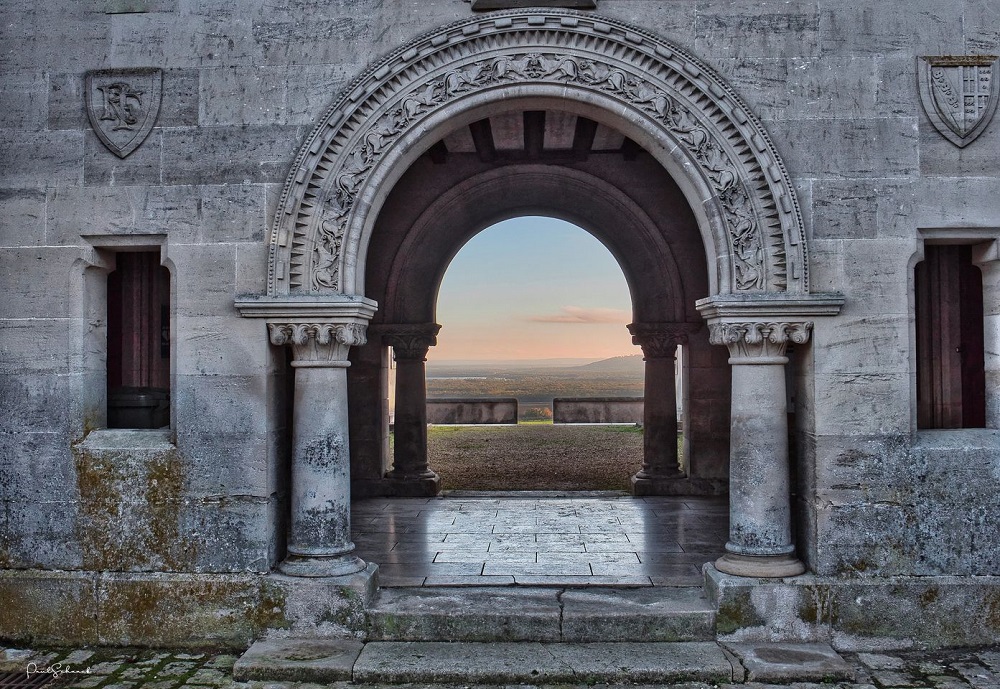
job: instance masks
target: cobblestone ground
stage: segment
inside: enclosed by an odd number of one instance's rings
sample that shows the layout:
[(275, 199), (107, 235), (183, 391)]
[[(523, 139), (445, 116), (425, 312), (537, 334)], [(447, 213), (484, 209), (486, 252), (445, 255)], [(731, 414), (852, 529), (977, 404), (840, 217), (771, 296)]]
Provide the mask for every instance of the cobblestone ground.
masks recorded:
[[(56, 689), (177, 689), (316, 689), (321, 685), (258, 682), (240, 683), (232, 680), (231, 669), (238, 656), (232, 654), (183, 652), (142, 649), (87, 649), (35, 650), (8, 648), (0, 650), (0, 689), (9, 687), (46, 686)], [(1000, 648), (931, 651), (843, 654), (846, 660), (857, 669), (857, 682), (831, 684), (797, 683), (786, 685), (771, 685), (751, 683), (735, 686), (757, 689), (774, 686), (787, 686), (796, 689), (902, 688), (909, 689), (1000, 689)], [(677, 685), (686, 689), (708, 689), (715, 685), (697, 684)], [(344, 689), (360, 685), (338, 682), (326, 686)], [(397, 685), (415, 689), (442, 685)], [(572, 689), (566, 685), (560, 685), (560, 689)]]

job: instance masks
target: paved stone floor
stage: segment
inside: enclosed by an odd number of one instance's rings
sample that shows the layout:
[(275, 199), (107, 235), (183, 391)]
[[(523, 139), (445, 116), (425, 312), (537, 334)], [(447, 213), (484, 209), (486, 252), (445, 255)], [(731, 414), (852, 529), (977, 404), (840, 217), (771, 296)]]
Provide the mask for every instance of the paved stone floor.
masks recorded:
[(662, 497), (639, 498), (618, 494), (571, 494), (514, 493), (508, 494), (456, 494), (434, 498), (380, 498), (356, 501), (352, 511), (353, 539), (361, 558), (378, 564), (381, 586), (489, 585), (580, 586), (698, 586), (702, 584), (701, 565), (721, 556), (728, 533), (728, 501), (724, 498)]
[[(159, 650), (97, 649), (29, 650), (0, 647), (0, 687), (25, 686), (25, 679), (53, 676), (53, 671), (70, 671), (56, 678), (56, 683), (47, 685), (64, 689), (254, 689), (311, 689), (320, 685), (266, 682), (239, 683), (232, 680), (231, 669), (237, 656), (229, 654), (163, 651)], [(876, 654), (844, 654), (847, 661), (857, 670), (857, 681), (832, 684), (798, 683), (792, 685), (797, 689), (867, 688), (992, 689), (1000, 688), (1000, 648), (971, 650), (887, 652)], [(326, 685), (346, 689), (357, 686), (345, 681)], [(711, 689), (708, 684), (685, 684), (689, 689)], [(776, 685), (746, 684), (735, 686), (761, 688)]]

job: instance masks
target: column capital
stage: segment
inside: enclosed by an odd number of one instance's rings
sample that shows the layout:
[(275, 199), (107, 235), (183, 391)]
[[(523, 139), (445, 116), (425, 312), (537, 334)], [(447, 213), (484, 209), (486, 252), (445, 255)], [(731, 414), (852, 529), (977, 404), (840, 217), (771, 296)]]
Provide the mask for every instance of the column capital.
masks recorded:
[(292, 345), (294, 357), (293, 366), (299, 367), (306, 366), (350, 366), (347, 357), (350, 347), (365, 344), (367, 340), (366, 334), (367, 324), (355, 322), (347, 323), (325, 322), (268, 322), (269, 341), (276, 346)]
[(436, 345), (436, 337), (442, 326), (435, 323), (422, 323), (420, 324), (389, 324), (379, 325), (377, 330), (381, 337), (384, 344), (392, 347), (395, 360), (425, 360), (429, 347)]
[(673, 322), (651, 323), (643, 323), (635, 322), (627, 326), (632, 336), (633, 344), (641, 346), (645, 359), (668, 358), (674, 358), (676, 351), (676, 347), (687, 343), (690, 335), (701, 329), (702, 323)]
[(718, 322), (710, 324), (710, 343), (716, 345), (726, 345), (729, 349), (732, 363), (786, 363), (785, 354), (788, 343), (803, 344), (809, 341), (813, 325), (812, 321), (791, 322), (759, 321), (745, 321), (743, 322)]

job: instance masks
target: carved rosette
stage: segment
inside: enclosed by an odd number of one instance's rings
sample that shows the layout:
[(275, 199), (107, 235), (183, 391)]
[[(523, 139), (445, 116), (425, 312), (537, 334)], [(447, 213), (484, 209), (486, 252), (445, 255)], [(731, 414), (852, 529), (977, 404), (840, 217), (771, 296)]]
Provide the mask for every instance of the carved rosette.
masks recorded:
[(675, 358), (677, 345), (687, 344), (690, 335), (702, 328), (700, 323), (632, 323), (627, 326), (632, 336), (632, 342), (642, 348), (644, 359)]
[(731, 358), (739, 361), (731, 363), (752, 363), (756, 360), (766, 363), (783, 363), (788, 343), (803, 344), (809, 341), (813, 325), (813, 322), (724, 322), (710, 324), (710, 343), (716, 345), (726, 345), (729, 349)]
[(563, 10), (516, 10), (464, 20), (422, 36), (386, 58), (352, 83), (321, 121), (299, 153), (285, 187), (272, 230), (268, 293), (343, 291), (352, 289), (345, 259), (359, 243), (368, 205), (355, 203), (376, 180), (373, 172), (402, 137), (416, 130), (437, 111), (472, 94), (505, 86), (556, 85), (585, 100), (591, 96), (618, 100), (631, 114), (648, 120), (655, 136), (680, 145), (713, 191), (726, 234), (729, 274), (732, 290), (751, 291), (808, 291), (801, 213), (788, 174), (764, 128), (724, 80), (696, 58), (641, 29), (609, 19)]
[(366, 344), (366, 324), (357, 323), (268, 323), (269, 337), (271, 343), (278, 346), (290, 345), (293, 349), (294, 359), (293, 365), (303, 366), (348, 365), (347, 358), (350, 347)]
[(437, 324), (431, 323), (429, 324), (406, 324), (386, 326), (380, 326), (379, 330), (384, 344), (393, 348), (393, 354), (396, 361), (404, 360), (411, 361), (417, 360), (424, 361), (430, 347), (436, 345), (436, 336), (440, 330), (441, 326)]

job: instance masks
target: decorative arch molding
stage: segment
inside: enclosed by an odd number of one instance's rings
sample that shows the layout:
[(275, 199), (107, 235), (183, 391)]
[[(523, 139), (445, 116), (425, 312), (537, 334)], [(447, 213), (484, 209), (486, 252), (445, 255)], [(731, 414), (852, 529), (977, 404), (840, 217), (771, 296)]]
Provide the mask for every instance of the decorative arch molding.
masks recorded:
[(511, 10), (476, 16), (430, 32), (395, 51), (355, 80), (324, 116), (297, 155), (283, 192), (271, 231), (268, 270), (268, 296), (362, 294), (366, 243), (388, 187), (406, 165), (436, 140), (429, 134), (484, 107), (519, 98), (543, 98), (600, 110), (599, 118), (642, 143), (675, 177), (700, 221), (716, 294), (809, 293), (803, 221), (788, 173), (764, 128), (733, 89), (716, 72), (679, 47), (623, 22), (571, 11)]

